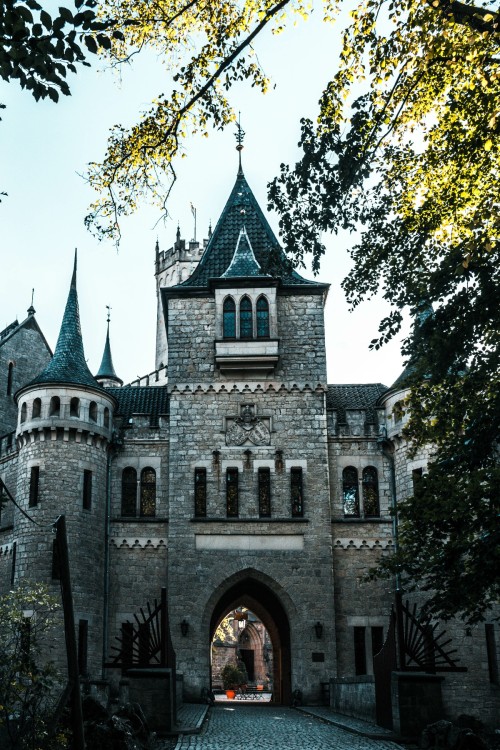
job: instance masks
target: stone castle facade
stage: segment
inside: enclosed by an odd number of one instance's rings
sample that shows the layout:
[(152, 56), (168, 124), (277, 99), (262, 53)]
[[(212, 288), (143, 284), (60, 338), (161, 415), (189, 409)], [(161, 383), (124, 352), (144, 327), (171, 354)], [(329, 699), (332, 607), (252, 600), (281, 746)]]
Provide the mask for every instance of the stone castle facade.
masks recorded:
[[(374, 718), (373, 657), (386, 638), (394, 592), (391, 582), (366, 582), (366, 572), (394, 547), (392, 505), (412, 493), (412, 479), (426, 468), (427, 454), (409, 460), (402, 432), (405, 417), (398, 405), (405, 397), (404, 377), (390, 388), (380, 384), (328, 385), (326, 371), (324, 304), (329, 286), (302, 278), (285, 263), (282, 251), (241, 170), (222, 214), (204, 247), (177, 238), (171, 251), (155, 250), (158, 311), (155, 372), (124, 386), (113, 368), (108, 331), (102, 364), (95, 376), (87, 369), (80, 330), (75, 269), (56, 349), (53, 356), (30, 308), (27, 319), (0, 332), (0, 476), (16, 502), (3, 505), (0, 526), (0, 589), (4, 591), (22, 579), (43, 580), (56, 591), (51, 523), (62, 513), (66, 518), (81, 672), (88, 680), (113, 679), (118, 671), (107, 667), (117, 635), (125, 648), (128, 623), (166, 587), (171, 637), (187, 700), (196, 700), (211, 681), (211, 641), (220, 620), (237, 607), (247, 607), (266, 628), (272, 647), (274, 701), (287, 703), (298, 688), (307, 702), (320, 701), (329, 682), (331, 701), (348, 712)], [(445, 673), (442, 685), (444, 715), (474, 714), (491, 723), (499, 712), (498, 625), (491, 621), (471, 629), (458, 622), (447, 626), (464, 673)]]

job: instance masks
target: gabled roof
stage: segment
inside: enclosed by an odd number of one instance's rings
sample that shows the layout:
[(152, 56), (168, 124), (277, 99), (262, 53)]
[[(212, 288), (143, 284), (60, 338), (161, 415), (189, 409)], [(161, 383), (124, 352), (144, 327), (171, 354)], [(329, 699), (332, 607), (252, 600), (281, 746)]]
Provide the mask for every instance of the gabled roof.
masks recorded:
[(249, 186), (241, 168), (232, 191), (199, 263), (191, 277), (174, 289), (209, 287), (210, 280), (226, 278), (233, 260), (243, 227), (257, 265), (251, 263), (248, 254), (244, 265), (242, 257), (238, 262), (238, 269), (249, 271), (249, 277), (256, 275), (257, 266), (261, 269), (259, 274), (281, 279), (282, 285), (307, 286), (314, 288), (327, 288), (328, 285), (306, 280), (293, 270)]
[(65, 310), (55, 351), (52, 359), (42, 373), (29, 383), (28, 386), (52, 383), (66, 383), (93, 387), (102, 390), (87, 366), (84, 352), (80, 321), (77, 291), (76, 286), (76, 256), (75, 254), (74, 268)]
[(255, 257), (245, 226), (244, 225), (240, 231), (232, 261), (226, 271), (222, 274), (222, 278), (240, 278), (269, 276), (269, 274), (264, 274)]
[(44, 335), (39, 326), (34, 316), (35, 311), (33, 307), (28, 308), (28, 317), (23, 321), (20, 324), (17, 319), (0, 332), (0, 347), (1, 347), (16, 334), (22, 329), (29, 329), (37, 331), (41, 337), (48, 351), (52, 356), (52, 351), (46, 340)]
[(120, 388), (107, 387), (106, 391), (116, 398), (118, 405), (116, 412), (117, 416), (121, 416), (126, 423), (134, 414), (146, 415), (150, 417), (150, 426), (158, 426), (160, 416), (168, 415), (169, 409), (168, 388), (163, 386), (125, 386)]
[(364, 410), (367, 412), (366, 421), (370, 423), (376, 423), (376, 417), (375, 410), (377, 402), (380, 396), (387, 391), (387, 386), (380, 383), (374, 383), (370, 384), (336, 384), (327, 386), (327, 409), (337, 411), (338, 421), (342, 423), (346, 422), (346, 410)]

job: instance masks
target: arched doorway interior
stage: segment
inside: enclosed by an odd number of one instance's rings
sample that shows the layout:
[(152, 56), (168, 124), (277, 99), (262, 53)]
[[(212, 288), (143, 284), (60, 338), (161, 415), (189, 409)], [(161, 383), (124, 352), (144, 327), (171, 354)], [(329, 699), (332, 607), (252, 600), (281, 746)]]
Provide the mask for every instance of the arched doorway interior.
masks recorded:
[(272, 648), (272, 670), (273, 702), (286, 705), (290, 703), (291, 695), (291, 667), (290, 644), (290, 628), (288, 618), (283, 606), (274, 592), (265, 584), (251, 577), (246, 577), (236, 582), (221, 595), (213, 610), (210, 623), (210, 643), (219, 624), (228, 613), (239, 608), (244, 608), (255, 614), (258, 619), (264, 626), (268, 633)]

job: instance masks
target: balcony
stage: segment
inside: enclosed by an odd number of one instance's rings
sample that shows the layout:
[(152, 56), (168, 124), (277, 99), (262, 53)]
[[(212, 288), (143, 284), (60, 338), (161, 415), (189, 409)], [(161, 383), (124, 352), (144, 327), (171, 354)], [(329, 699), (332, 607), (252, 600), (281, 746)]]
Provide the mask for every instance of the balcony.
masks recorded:
[(279, 343), (278, 339), (256, 339), (252, 340), (221, 340), (215, 342), (215, 361), (222, 374), (248, 373), (255, 374), (260, 376), (272, 374), (277, 364), (279, 358), (278, 347)]

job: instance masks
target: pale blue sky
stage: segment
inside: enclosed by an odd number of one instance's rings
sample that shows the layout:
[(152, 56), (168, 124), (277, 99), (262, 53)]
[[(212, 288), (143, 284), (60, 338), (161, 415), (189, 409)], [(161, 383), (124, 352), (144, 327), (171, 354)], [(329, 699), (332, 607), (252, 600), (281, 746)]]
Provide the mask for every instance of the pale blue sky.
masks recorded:
[[(152, 97), (167, 90), (168, 78), (158, 59), (142, 54), (119, 77), (94, 62), (92, 69), (83, 69), (69, 80), (73, 95), (58, 102), (36, 102), (15, 83), (0, 83), (0, 101), (6, 104), (0, 125), (0, 189), (9, 193), (0, 205), (0, 329), (16, 318), (24, 320), (34, 286), (36, 317), (51, 346), (55, 346), (68, 289), (75, 246), (79, 252), (78, 286), (85, 351), (91, 371), (99, 368), (105, 337), (106, 304), (112, 307), (111, 341), (116, 372), (127, 382), (154, 369), (156, 302), (153, 268), (156, 237), (164, 250), (172, 245), (178, 221), (184, 238), (190, 239), (193, 232), (190, 201), (197, 207), (198, 238), (205, 236), (209, 221), (216, 222), (232, 187), (238, 169), (233, 128), (206, 138), (193, 138), (186, 143), (186, 158), (177, 161), (178, 179), (169, 203), (170, 220), (158, 222), (158, 210), (146, 207), (122, 223), (122, 243), (118, 254), (112, 244), (99, 243), (82, 225), (93, 195), (83, 178), (87, 163), (103, 156), (109, 127), (115, 123), (132, 124), (139, 111), (147, 109)], [(242, 124), (246, 133), (243, 163), (245, 174), (263, 209), (266, 205), (266, 183), (278, 173), (280, 163), (296, 160), (300, 115), (314, 116), (316, 103), (326, 80), (335, 71), (338, 33), (317, 18), (258, 44), (259, 60), (276, 87), (264, 97), (243, 84), (233, 91), (234, 109), (241, 110)], [(378, 300), (366, 303), (349, 314), (339, 285), (348, 268), (347, 247), (352, 238), (324, 238), (329, 249), (318, 278), (332, 284), (326, 309), (329, 382), (392, 382), (403, 368), (397, 341), (375, 353), (368, 350), (369, 341), (376, 336), (379, 319), (388, 311)], [(277, 219), (271, 215), (270, 224), (277, 230)]]

